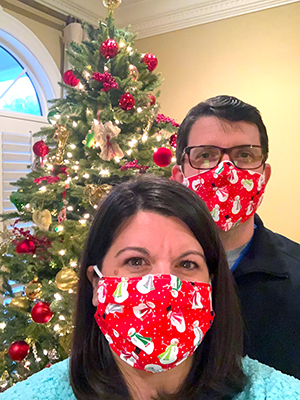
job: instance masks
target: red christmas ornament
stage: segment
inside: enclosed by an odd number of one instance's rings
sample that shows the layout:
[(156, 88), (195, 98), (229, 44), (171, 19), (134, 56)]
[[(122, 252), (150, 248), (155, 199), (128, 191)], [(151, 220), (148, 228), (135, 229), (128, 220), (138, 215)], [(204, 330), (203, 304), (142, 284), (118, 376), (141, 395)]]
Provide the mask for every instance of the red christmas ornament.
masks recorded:
[(176, 133), (172, 135), (171, 136), (169, 140), (170, 145), (174, 148), (176, 148), (177, 142), (177, 135)]
[(46, 302), (39, 302), (32, 308), (31, 312), (31, 316), (34, 322), (42, 324), (45, 323), (49, 322), (53, 316), (53, 313), (50, 308), (50, 304)]
[(117, 54), (119, 49), (116, 41), (112, 39), (108, 39), (104, 41), (100, 47), (100, 52), (102, 56), (108, 59), (114, 58)]
[(133, 96), (129, 93), (126, 93), (122, 95), (119, 100), (119, 105), (122, 109), (126, 111), (130, 110), (134, 107), (135, 103), (135, 100)]
[(151, 53), (146, 53), (142, 59), (142, 63), (143, 62), (148, 66), (148, 70), (151, 72), (152, 71), (157, 67), (158, 63), (158, 61), (155, 55)]
[(22, 361), (29, 353), (30, 349), (28, 344), (24, 341), (16, 341), (12, 343), (9, 348), (8, 353), (10, 357), (13, 361)]
[(160, 147), (153, 155), (153, 160), (156, 165), (160, 167), (164, 167), (168, 166), (171, 162), (173, 154), (172, 153), (170, 149), (164, 147)]
[(73, 87), (77, 86), (79, 82), (79, 80), (74, 74), (72, 69), (65, 71), (63, 75), (63, 82), (67, 85), (69, 85)]
[(30, 254), (34, 254), (36, 249), (35, 245), (33, 241), (28, 239), (24, 239), (24, 240), (19, 241), (16, 246), (16, 251), (18, 254), (25, 253)]
[(49, 152), (49, 147), (45, 144), (43, 140), (41, 140), (37, 142), (33, 145), (33, 151), (36, 156), (41, 157), (45, 157)]
[(149, 94), (148, 96), (150, 100), (150, 106), (155, 105), (156, 101), (156, 99), (154, 95)]

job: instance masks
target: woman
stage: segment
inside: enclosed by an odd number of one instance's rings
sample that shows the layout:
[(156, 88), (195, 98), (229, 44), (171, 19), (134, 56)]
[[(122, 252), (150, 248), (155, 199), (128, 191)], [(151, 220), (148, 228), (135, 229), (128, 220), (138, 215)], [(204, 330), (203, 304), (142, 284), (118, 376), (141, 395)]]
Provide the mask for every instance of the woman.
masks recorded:
[(232, 277), (227, 265), (226, 258), (213, 221), (203, 202), (190, 190), (180, 184), (159, 178), (149, 177), (117, 186), (102, 204), (95, 217), (87, 240), (80, 272), (78, 288), (74, 338), (70, 361), (66, 360), (37, 374), (4, 393), (4, 399), (131, 399), (136, 400), (165, 399), (265, 399), (295, 399), (300, 397), (300, 382), (248, 358), (242, 359), (243, 337), (242, 323)]

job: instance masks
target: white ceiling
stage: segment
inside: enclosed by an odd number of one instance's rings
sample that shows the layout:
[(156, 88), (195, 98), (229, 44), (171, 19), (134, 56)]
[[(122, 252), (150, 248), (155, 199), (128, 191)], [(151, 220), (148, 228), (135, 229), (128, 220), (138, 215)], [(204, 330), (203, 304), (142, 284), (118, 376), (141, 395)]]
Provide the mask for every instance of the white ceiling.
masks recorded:
[[(115, 10), (114, 15), (117, 26), (122, 27), (131, 25), (131, 31), (138, 33), (138, 38), (142, 38), (173, 31), (180, 29), (214, 21), (244, 14), (291, 3), (294, 3), (300, 0), (189, 0), (122, 0), (122, 4)], [(73, 16), (96, 25), (98, 20), (104, 20), (107, 14), (107, 10), (103, 5), (101, 0), (36, 0), (37, 2), (64, 14)]]

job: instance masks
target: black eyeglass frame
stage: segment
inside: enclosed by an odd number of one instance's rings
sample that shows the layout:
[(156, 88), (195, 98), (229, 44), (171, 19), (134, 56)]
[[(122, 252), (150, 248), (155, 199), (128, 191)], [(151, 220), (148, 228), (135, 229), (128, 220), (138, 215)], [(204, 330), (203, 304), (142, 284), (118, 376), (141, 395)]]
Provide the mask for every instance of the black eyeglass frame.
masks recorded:
[[(218, 146), (210, 145), (201, 145), (197, 146), (188, 146), (183, 149), (182, 157), (182, 161), (183, 163), (185, 154), (187, 154), (189, 163), (190, 165), (193, 169), (202, 170), (210, 170), (215, 168), (220, 162), (224, 154), (228, 154), (229, 157), (231, 162), (235, 165), (235, 167), (241, 170), (253, 170), (258, 168), (265, 164), (268, 158), (268, 153), (263, 154), (263, 150), (262, 153), (262, 160), (260, 164), (258, 166), (254, 167), (241, 168), (237, 166), (229, 153), (233, 150), (237, 148), (249, 147), (252, 148), (258, 148), (262, 149), (262, 146), (258, 145), (242, 145), (234, 146), (230, 148), (223, 148)], [(190, 155), (190, 151), (194, 148), (201, 148), (203, 147), (207, 147), (219, 149), (221, 152), (220, 157), (216, 165), (210, 168), (201, 168), (195, 167), (191, 164)]]

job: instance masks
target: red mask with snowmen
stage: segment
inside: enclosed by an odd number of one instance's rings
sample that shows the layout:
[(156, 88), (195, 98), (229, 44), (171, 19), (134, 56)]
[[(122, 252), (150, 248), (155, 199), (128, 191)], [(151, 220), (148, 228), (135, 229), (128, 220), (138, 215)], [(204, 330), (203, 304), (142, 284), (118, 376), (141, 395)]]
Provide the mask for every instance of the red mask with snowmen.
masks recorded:
[(103, 277), (97, 266), (93, 267), (100, 277), (98, 289), (98, 305), (95, 318), (100, 329), (104, 335), (113, 351), (124, 361), (135, 368), (153, 373), (165, 371), (175, 367), (192, 355), (202, 341), (204, 336), (212, 324), (214, 317), (214, 313), (212, 309), (211, 285), (207, 283), (182, 281), (174, 275), (148, 275), (140, 277)]
[(249, 219), (256, 211), (262, 201), (265, 188), (265, 175), (249, 170), (243, 170), (236, 168), (232, 162), (228, 161), (223, 161), (213, 169), (206, 171), (184, 179), (183, 184), (193, 190), (206, 204), (217, 226), (223, 230), (228, 231), (232, 228)]

